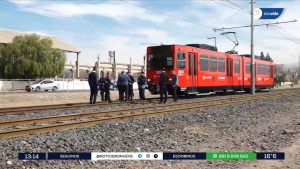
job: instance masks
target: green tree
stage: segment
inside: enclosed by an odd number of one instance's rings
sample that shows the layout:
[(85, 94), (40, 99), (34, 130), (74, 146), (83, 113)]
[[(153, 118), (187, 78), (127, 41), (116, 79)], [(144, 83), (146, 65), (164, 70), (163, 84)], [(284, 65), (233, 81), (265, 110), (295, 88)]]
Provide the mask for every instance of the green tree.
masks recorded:
[(273, 62), (273, 61), (268, 52), (267, 51), (266, 57), (265, 57), (267, 61), (269, 61)]
[(277, 75), (274, 77), (275, 85), (278, 86), (276, 87), (281, 86), (281, 82), (285, 82), (286, 80), (286, 74), (284, 73), (282, 73)]
[(260, 57), (261, 60), (265, 60), (265, 57), (263, 52), (261, 52)]
[(286, 80), (286, 75), (287, 74), (283, 73), (279, 76), (279, 80), (278, 78), (279, 82), (285, 82)]
[(34, 34), (33, 35), (17, 36), (14, 38), (12, 43), (0, 47), (0, 77), (3, 78), (13, 79), (14, 78), (23, 79), (44, 78), (48, 78), (58, 76), (62, 74), (64, 70), (64, 66), (66, 61), (65, 55), (61, 49), (52, 48), (53, 43), (51, 39), (47, 38), (42, 38)]

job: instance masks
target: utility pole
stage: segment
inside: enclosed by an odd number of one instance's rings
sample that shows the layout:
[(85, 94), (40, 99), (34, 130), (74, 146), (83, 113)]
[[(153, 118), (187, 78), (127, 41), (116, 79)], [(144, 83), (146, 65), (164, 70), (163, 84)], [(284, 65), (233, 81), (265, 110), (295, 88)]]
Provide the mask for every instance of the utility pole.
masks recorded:
[(237, 26), (224, 28), (216, 28), (212, 29), (216, 32), (217, 31), (223, 31), (226, 29), (232, 29), (243, 28), (250, 27), (251, 29), (251, 67), (251, 87), (250, 85), (251, 90), (251, 94), (255, 95), (255, 78), (256, 80), (255, 73), (255, 67), (254, 46), (254, 27), (257, 26), (263, 26), (276, 25), (286, 23), (297, 22), (297, 20), (292, 20), (281, 22), (268, 23), (260, 24), (255, 25), (254, 22), (254, 8), (255, 0), (251, 0), (251, 14), (250, 12), (251, 18), (251, 25), (241, 26)]
[(132, 57), (130, 57), (130, 61), (129, 72), (131, 72), (132, 68)]
[(255, 67), (254, 62), (255, 64), (254, 49), (254, 0), (251, 0), (251, 94), (254, 95), (255, 95), (255, 70), (254, 72)]

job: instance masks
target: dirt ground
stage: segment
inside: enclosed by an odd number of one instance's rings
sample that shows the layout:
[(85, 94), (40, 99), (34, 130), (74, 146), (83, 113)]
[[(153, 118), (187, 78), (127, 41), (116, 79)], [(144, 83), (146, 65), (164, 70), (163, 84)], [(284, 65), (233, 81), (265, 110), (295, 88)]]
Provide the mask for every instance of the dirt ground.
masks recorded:
[[(300, 169), (300, 97), (298, 96), (272, 97), (266, 99), (239, 104), (232, 104), (212, 107), (195, 110), (187, 110), (162, 116), (120, 121), (116, 122), (69, 130), (64, 130), (36, 135), (6, 139), (0, 139), (0, 168), (67, 168), (101, 168), (142, 168), (151, 169), (155, 168), (206, 169), (214, 168), (227, 169), (265, 169)], [(79, 161), (73, 160), (23, 161), (17, 160), (17, 152), (132, 152), (138, 152), (248, 152), (285, 152), (285, 160), (275, 161), (276, 160), (234, 161), (219, 160), (215, 161), (201, 160), (137, 161)], [(86, 108), (79, 108), (75, 111), (86, 112)], [(127, 106), (135, 108), (140, 104), (131, 104)], [(6, 118), (11, 117), (3, 115), (2, 118)], [(195, 98), (200, 100), (205, 98)], [(179, 100), (180, 103), (185, 100)], [(118, 109), (117, 106), (112, 109)], [(175, 104), (171, 102), (167, 104)]]
[(243, 169), (256, 169), (260, 168), (269, 169), (279, 168), (277, 169), (288, 168), (296, 168), (300, 166), (300, 135), (298, 139), (291, 145), (283, 149), (282, 148), (282, 152), (285, 152), (285, 160), (275, 161), (277, 160), (271, 160), (267, 161), (265, 160), (256, 162), (256, 164), (253, 164), (246, 167)]
[[(264, 168), (271, 169), (300, 169), (300, 96), (295, 96), (275, 97), (247, 103), (239, 104), (234, 104), (212, 107), (196, 110), (185, 110), (185, 111), (157, 117), (121, 121), (116, 123), (101, 124), (89, 127), (63, 131), (51, 132), (43, 134), (16, 138), (5, 140), (0, 140), (0, 168), (20, 168), (24, 167), (35, 168), (70, 168), (183, 168), (220, 168), (233, 169), (238, 168), (249, 169), (247, 168), (256, 169)], [(38, 161), (34, 162), (28, 161), (17, 161), (17, 152), (26, 152), (30, 151), (37, 152), (80, 152), (84, 151), (97, 152), (125, 152), (131, 150), (145, 152), (200, 152), (223, 151), (232, 152), (285, 152), (285, 160), (275, 161), (276, 160), (234, 161), (209, 161), (205, 160), (201, 161), (196, 160), (153, 161), (99, 161), (95, 162), (87, 161)], [(55, 97), (60, 99), (64, 99), (68, 102), (78, 100), (88, 101), (89, 92), (50, 93), (24, 93), (4, 94), (0, 95), (2, 99), (7, 98), (21, 102), (25, 99), (28, 104), (37, 102), (39, 98), (46, 103)], [(57, 113), (65, 112), (74, 113), (70, 108), (63, 111), (59, 110)], [(82, 112), (87, 112), (86, 108), (79, 108), (75, 111)], [(11, 116), (3, 114), (2, 119), (9, 119)], [(141, 105), (135, 104), (129, 104), (134, 108)], [(117, 93), (113, 92), (113, 98), (116, 99)], [(179, 102), (187, 101), (180, 98)], [(117, 109), (121, 107), (114, 107), (111, 109)], [(194, 98), (202, 100), (206, 98)], [(156, 105), (152, 102), (148, 104)], [(12, 164), (7, 164), (7, 162), (12, 162)], [(171, 102), (168, 104), (175, 104)]]
[[(0, 92), (0, 108), (11, 107), (27, 106), (42, 105), (56, 104), (65, 103), (89, 102), (89, 91), (84, 91), (62, 92), (32, 92), (30, 93), (22, 91), (22, 92), (18, 91), (20, 92)], [(111, 91), (111, 96), (112, 100), (117, 100), (118, 98), (118, 91)], [(159, 95), (154, 95), (150, 94), (148, 90), (146, 88), (145, 93), (146, 98), (155, 97), (159, 97)], [(134, 90), (134, 97), (135, 99), (139, 98), (138, 90)], [(282, 86), (278, 88), (273, 89), (275, 90), (284, 89), (290, 88), (290, 86)], [(300, 85), (299, 85), (292, 87), (295, 88), (300, 88)], [(99, 102), (99, 95), (97, 99)]]
[[(40, 105), (58, 104), (63, 103), (70, 103), (85, 102), (89, 102), (89, 91), (79, 91), (77, 92), (34, 92), (30, 93), (26, 92), (18, 92), (4, 93), (0, 93), (0, 108), (9, 107), (29, 106)], [(111, 99), (113, 100), (117, 100), (118, 98), (118, 91), (111, 91)], [(157, 95), (151, 95), (147, 89), (145, 93), (146, 98), (153, 97), (157, 97)], [(138, 99), (139, 95), (138, 90), (134, 90), (134, 99)], [(100, 94), (97, 98), (98, 102), (100, 98)]]

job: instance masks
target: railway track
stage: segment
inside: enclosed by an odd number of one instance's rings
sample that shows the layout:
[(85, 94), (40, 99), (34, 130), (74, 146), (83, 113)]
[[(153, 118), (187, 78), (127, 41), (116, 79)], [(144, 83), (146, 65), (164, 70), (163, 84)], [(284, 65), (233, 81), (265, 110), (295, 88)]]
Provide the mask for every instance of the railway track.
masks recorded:
[(59, 130), (63, 130), (96, 125), (96, 124), (110, 122), (125, 119), (131, 119), (143, 117), (148, 117), (183, 111), (187, 110), (198, 109), (215, 106), (219, 106), (229, 104), (234, 104), (241, 103), (263, 99), (267, 99), (273, 97), (299, 96), (300, 90), (293, 90), (295, 91), (284, 92), (268, 93), (260, 95), (254, 95), (256, 96), (248, 95), (231, 98), (227, 98), (215, 99), (204, 101), (196, 101), (185, 103), (172, 104), (170, 105), (151, 106), (139, 108), (134, 108), (118, 110), (112, 110), (109, 112), (96, 112), (80, 114), (74, 114), (55, 116), (38, 118), (28, 119), (9, 121), (5, 121), (0, 123), (0, 127), (3, 132), (0, 132), (0, 138), (8, 138), (48, 132)]
[[(31, 106), (13, 107), (4, 108), (0, 108), (0, 115), (3, 114), (15, 114), (27, 112), (42, 111), (47, 110), (64, 109), (75, 108), (86, 107), (91, 106), (91, 105), (85, 102), (86, 103), (71, 103), (57, 104), (45, 105)], [(104, 102), (98, 102), (94, 105), (92, 106), (105, 106), (109, 104), (120, 104), (123, 102), (118, 101), (114, 101), (110, 103)], [(145, 102), (137, 99), (133, 100), (126, 103), (138, 103)], [(145, 101), (154, 100), (159, 98), (149, 98)], [(298, 89), (287, 89), (283, 91), (291, 91), (296, 90)], [(274, 93), (277, 92), (283, 92), (281, 91), (273, 91)]]
[[(27, 112), (39, 111), (50, 110), (61, 109), (76, 108), (92, 106), (104, 106), (110, 104), (119, 104), (124, 103), (119, 101), (114, 101), (110, 103), (108, 103), (103, 101), (101, 102), (97, 102), (97, 103), (92, 105), (88, 103), (71, 103), (57, 104), (47, 105), (29, 106), (2, 108), (0, 108), (0, 114), (15, 114)], [(136, 103), (145, 102), (137, 99), (134, 100), (130, 101), (127, 101), (127, 103)], [(150, 101), (149, 100), (159, 99), (157, 98), (149, 98), (146, 100)]]

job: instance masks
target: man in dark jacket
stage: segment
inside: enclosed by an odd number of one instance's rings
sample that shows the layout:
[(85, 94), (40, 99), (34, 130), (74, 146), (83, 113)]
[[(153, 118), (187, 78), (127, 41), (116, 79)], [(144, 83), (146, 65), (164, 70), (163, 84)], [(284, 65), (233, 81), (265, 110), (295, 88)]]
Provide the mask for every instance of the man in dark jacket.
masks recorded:
[(132, 100), (134, 95), (133, 90), (133, 84), (135, 81), (134, 77), (131, 75), (131, 72), (128, 72), (128, 76), (130, 80), (128, 86), (128, 99), (131, 100)]
[(139, 75), (138, 80), (137, 84), (138, 82), (139, 96), (140, 100), (145, 100), (145, 91), (146, 81), (146, 77), (144, 76), (144, 72), (141, 72), (140, 77)]
[(104, 72), (101, 72), (101, 78), (99, 80), (98, 85), (99, 83), (99, 88), (101, 97), (101, 101), (102, 101), (106, 100), (104, 98), (104, 91), (105, 93), (104, 85), (105, 81)]
[(162, 103), (163, 102), (163, 98), (164, 98), (164, 103), (166, 103), (167, 99), (167, 90), (168, 76), (165, 71), (165, 70), (164, 68), (160, 74), (160, 79), (159, 83), (160, 87), (160, 103)]
[(110, 89), (111, 81), (109, 77), (109, 73), (107, 71), (107, 74), (104, 80), (104, 84), (105, 96), (105, 100), (108, 100), (108, 102), (111, 102), (110, 93)]
[(96, 67), (93, 67), (93, 71), (89, 73), (88, 82), (89, 82), (90, 90), (90, 104), (95, 104), (96, 102), (97, 97), (98, 93), (98, 76), (96, 72)]
[(173, 95), (173, 101), (176, 102), (177, 102), (177, 91), (178, 81), (178, 77), (175, 73), (175, 71), (172, 71), (172, 81)]
[(128, 98), (128, 84), (130, 80), (127, 74), (126, 75), (124, 71), (122, 71), (120, 76), (118, 78), (117, 82), (118, 88), (120, 92), (119, 91), (120, 96), (119, 94), (119, 99), (122, 101), (124, 101), (124, 92), (125, 94), (125, 99), (127, 102)]

